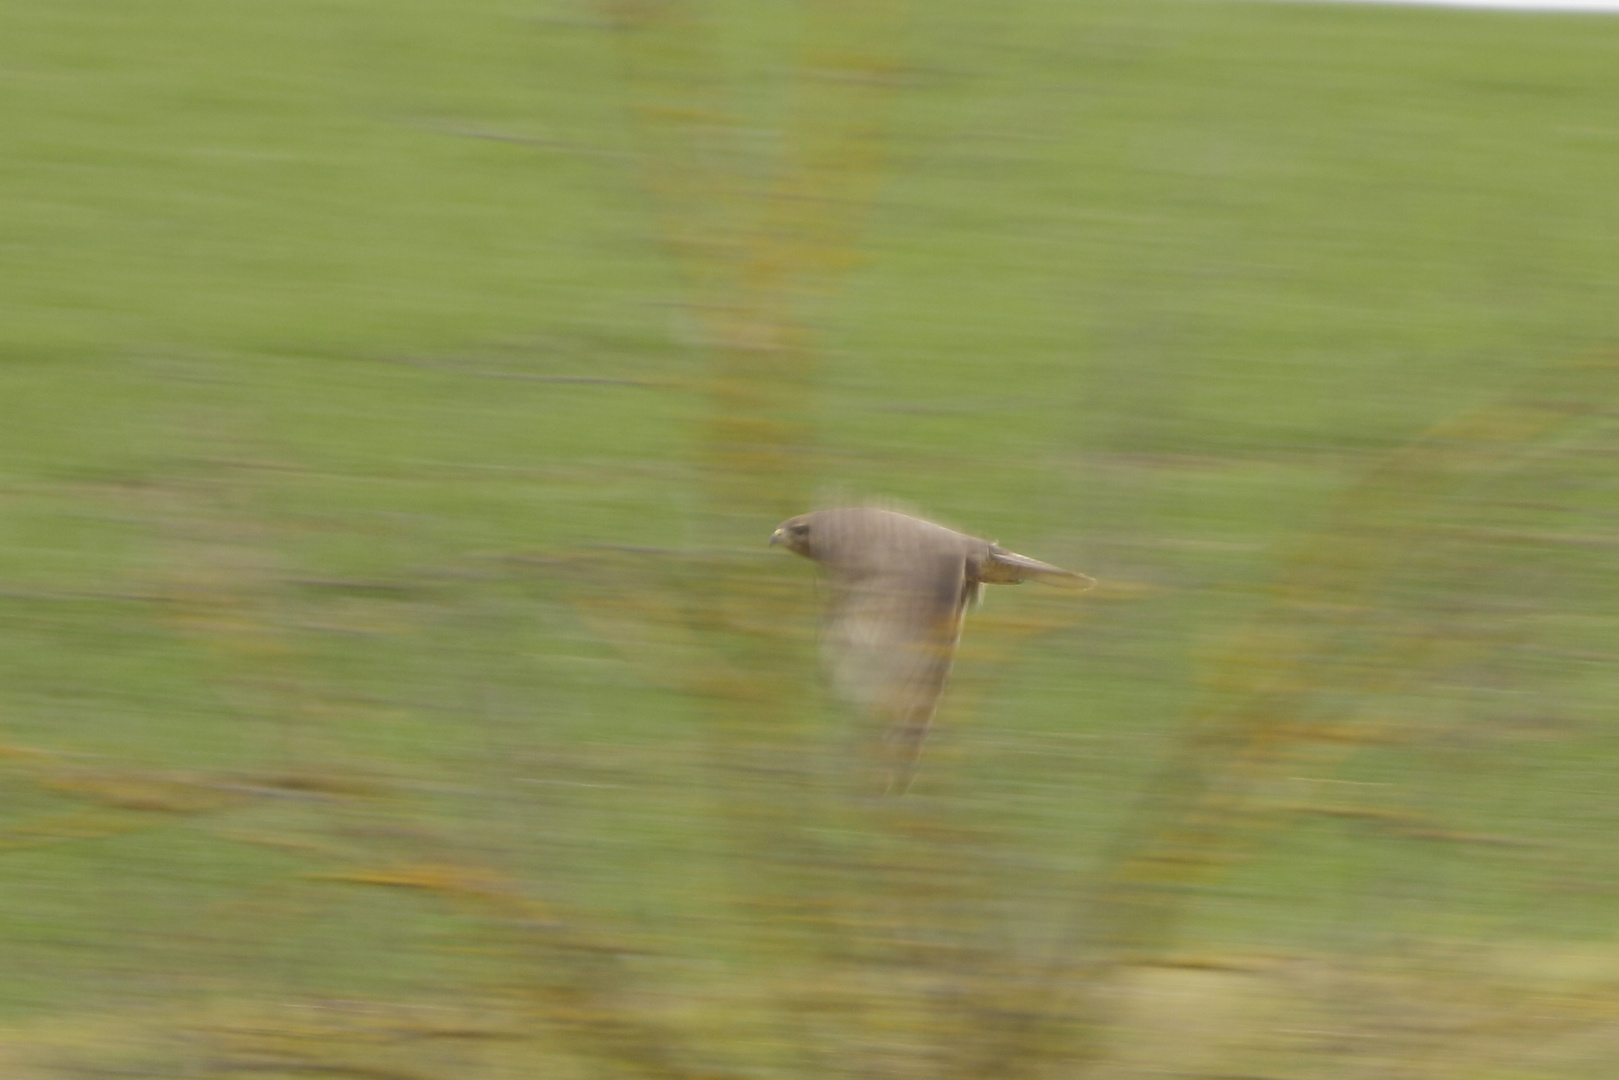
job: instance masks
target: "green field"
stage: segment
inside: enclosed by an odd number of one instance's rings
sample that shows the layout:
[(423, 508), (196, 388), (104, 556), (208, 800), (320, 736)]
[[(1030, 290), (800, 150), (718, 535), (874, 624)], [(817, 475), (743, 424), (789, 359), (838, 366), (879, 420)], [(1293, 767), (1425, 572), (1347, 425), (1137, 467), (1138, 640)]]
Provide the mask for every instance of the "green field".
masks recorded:
[[(1610, 1078), (1619, 1048), (1619, 160), (1619, 19), (1339, 5), (1140, 0), (898, 6), (717, 2), (682, 24), (683, 4), (189, 2), (0, 5), (0, 996), (3, 1077), (870, 1077)], [(820, 688), (813, 569), (763, 544), (785, 513), (840, 499), (888, 498), (1102, 581), (1091, 595), (999, 588), (969, 621), (956, 680), (912, 794), (879, 800), (858, 779), (864, 735)]]

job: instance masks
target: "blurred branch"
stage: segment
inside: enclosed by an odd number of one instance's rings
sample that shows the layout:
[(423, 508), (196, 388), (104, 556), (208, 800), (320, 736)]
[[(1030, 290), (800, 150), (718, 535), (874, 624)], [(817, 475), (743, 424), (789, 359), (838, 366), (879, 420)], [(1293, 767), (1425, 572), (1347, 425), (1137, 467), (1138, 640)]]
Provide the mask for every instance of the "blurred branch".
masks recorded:
[[(1479, 495), (1480, 486), (1537, 454), (1561, 433), (1597, 414), (1619, 397), (1619, 358), (1600, 356), (1552, 366), (1507, 399), (1440, 422), (1412, 444), (1386, 456), (1341, 497), (1327, 527), (1302, 541), (1273, 591), (1273, 601), (1206, 671), (1204, 703), (1188, 723), (1181, 748), (1155, 786), (1145, 820), (1157, 823), (1122, 844), (1111, 876), (1108, 926), (1121, 956), (1164, 943), (1171, 931), (1172, 915), (1188, 883), (1208, 880), (1227, 866), (1254, 826), (1277, 815), (1258, 794), (1261, 786), (1281, 763), (1353, 745), (1362, 701), (1389, 694), (1503, 640), (1504, 626), (1471, 636), (1437, 631), (1430, 617), (1417, 617), (1393, 590), (1409, 572), (1401, 564), (1423, 562), (1436, 515)], [(1322, 699), (1333, 692), (1344, 697), (1328, 707)], [(1486, 529), (1476, 536), (1491, 543), (1496, 537)]]

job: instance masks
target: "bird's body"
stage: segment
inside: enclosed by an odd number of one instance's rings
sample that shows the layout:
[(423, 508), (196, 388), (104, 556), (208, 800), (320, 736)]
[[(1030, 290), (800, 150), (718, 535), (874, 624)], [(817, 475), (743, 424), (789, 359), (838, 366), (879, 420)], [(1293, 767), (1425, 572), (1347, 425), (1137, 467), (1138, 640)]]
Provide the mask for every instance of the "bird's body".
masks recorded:
[(831, 597), (822, 645), (835, 688), (841, 697), (886, 726), (891, 790), (903, 790), (908, 783), (950, 671), (966, 608), (983, 584), (1013, 584), (1033, 579), (1071, 588), (1089, 588), (1093, 579), (1005, 550), (997, 544), (909, 515), (868, 506), (817, 511), (787, 520), (770, 539), (819, 564), (830, 578)]

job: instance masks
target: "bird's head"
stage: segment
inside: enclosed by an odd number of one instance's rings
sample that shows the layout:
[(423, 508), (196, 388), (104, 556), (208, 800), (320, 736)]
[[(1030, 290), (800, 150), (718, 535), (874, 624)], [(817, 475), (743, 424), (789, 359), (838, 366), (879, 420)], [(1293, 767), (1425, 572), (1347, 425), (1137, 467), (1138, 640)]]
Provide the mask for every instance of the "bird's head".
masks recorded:
[(811, 551), (811, 515), (806, 514), (789, 519), (781, 524), (773, 533), (770, 539), (770, 545), (781, 545), (793, 552), (807, 558), (813, 558)]

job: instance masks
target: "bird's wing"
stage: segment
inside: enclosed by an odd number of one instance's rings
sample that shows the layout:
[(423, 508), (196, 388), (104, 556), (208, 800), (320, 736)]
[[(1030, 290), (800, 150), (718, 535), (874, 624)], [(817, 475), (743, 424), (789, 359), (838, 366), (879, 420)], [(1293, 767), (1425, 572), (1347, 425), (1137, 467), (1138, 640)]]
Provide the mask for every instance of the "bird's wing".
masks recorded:
[(969, 591), (964, 551), (919, 554), (902, 570), (841, 580), (834, 578), (834, 595), (823, 641), (823, 652), (838, 694), (883, 728), (888, 792), (903, 793), (909, 785), (952, 666)]
[(990, 544), (987, 556), (977, 566), (977, 580), (993, 584), (1015, 584), (1030, 580), (1035, 580), (1060, 587), (1083, 590), (1095, 586), (1095, 579), (1086, 575), (1066, 570), (1056, 566), (1009, 551), (995, 544)]
[(833, 574), (832, 595), (822, 647), (838, 693), (860, 709), (891, 723), (925, 722), (932, 714), (949, 672), (960, 631), (967, 590), (964, 554), (957, 551), (913, 552), (905, 563), (892, 563), (881, 572), (850, 576)]

